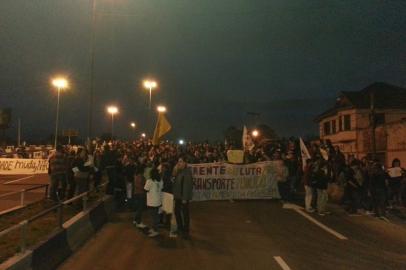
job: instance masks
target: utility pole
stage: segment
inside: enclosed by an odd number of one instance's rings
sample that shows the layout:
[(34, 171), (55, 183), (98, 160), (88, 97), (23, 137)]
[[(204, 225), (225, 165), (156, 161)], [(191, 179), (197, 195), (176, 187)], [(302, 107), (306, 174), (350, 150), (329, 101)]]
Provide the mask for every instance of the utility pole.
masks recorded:
[(93, 116), (94, 94), (94, 76), (95, 54), (95, 47), (96, 25), (96, 4), (97, 0), (92, 0), (92, 15), (91, 36), (90, 61), (90, 84), (88, 116), (88, 134), (87, 138), (89, 146), (90, 146), (90, 142), (92, 137), (93, 121)]
[(371, 130), (372, 148), (372, 158), (375, 159), (376, 159), (376, 117), (376, 113), (375, 108), (376, 110), (375, 101), (375, 94), (372, 90), (370, 93), (370, 120)]
[(17, 146), (20, 147), (21, 143), (21, 118), (18, 118), (18, 127), (17, 142)]

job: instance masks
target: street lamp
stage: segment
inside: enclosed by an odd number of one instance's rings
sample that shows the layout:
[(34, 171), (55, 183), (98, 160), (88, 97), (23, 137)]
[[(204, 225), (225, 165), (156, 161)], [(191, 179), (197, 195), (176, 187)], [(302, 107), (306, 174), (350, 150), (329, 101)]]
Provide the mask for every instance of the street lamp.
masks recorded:
[(114, 106), (109, 106), (107, 107), (107, 111), (110, 115), (111, 113), (111, 136), (113, 142), (114, 126), (114, 115), (118, 113), (119, 111), (118, 112), (118, 107)]
[(134, 131), (135, 133), (136, 127), (136, 123), (135, 122), (131, 122), (130, 125), (130, 126)]
[(259, 131), (257, 130), (253, 130), (252, 132), (252, 136), (255, 138), (259, 136)]
[(141, 136), (142, 138), (146, 138), (146, 134), (144, 133), (142, 133)]
[(144, 82), (144, 86), (148, 91), (149, 89), (149, 109), (151, 109), (152, 103), (152, 90), (157, 87), (157, 82), (152, 80), (145, 80)]
[(157, 106), (157, 111), (160, 113), (165, 113), (167, 110), (165, 106)]
[(68, 88), (68, 81), (64, 78), (60, 77), (52, 80), (52, 84), (55, 88), (56, 87), (58, 93), (57, 98), (57, 107), (56, 116), (55, 133), (55, 137), (54, 146), (56, 150), (58, 135), (59, 117), (60, 98), (60, 92)]

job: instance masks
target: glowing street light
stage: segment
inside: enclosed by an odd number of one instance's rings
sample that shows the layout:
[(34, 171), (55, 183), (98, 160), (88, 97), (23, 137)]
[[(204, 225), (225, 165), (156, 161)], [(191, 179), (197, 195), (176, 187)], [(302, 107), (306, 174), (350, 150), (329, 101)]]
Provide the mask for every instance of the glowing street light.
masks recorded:
[(52, 80), (52, 85), (56, 88), (58, 93), (57, 98), (57, 108), (56, 115), (55, 134), (55, 138), (54, 145), (55, 149), (56, 149), (58, 137), (59, 116), (60, 98), (60, 92), (68, 88), (68, 82), (65, 78), (61, 77), (59, 77)]
[(259, 131), (257, 130), (253, 130), (252, 132), (252, 136), (255, 138), (259, 136)]
[(149, 89), (149, 108), (151, 111), (152, 101), (152, 90), (157, 87), (157, 82), (152, 80), (145, 80), (144, 82), (144, 86), (148, 91)]
[(135, 122), (131, 122), (130, 125), (130, 126), (133, 130), (135, 134), (136, 128), (136, 123)]
[(146, 138), (146, 134), (144, 133), (142, 133), (141, 136), (142, 138)]
[(179, 142), (180, 145), (184, 145), (184, 140), (182, 139), (180, 139)]
[(110, 115), (111, 113), (111, 137), (113, 141), (114, 135), (113, 137), (114, 131), (114, 115), (118, 114), (119, 110), (118, 111), (118, 107), (114, 106), (109, 106), (107, 107), (107, 111)]
[(157, 111), (160, 113), (165, 113), (167, 110), (165, 106), (157, 106)]

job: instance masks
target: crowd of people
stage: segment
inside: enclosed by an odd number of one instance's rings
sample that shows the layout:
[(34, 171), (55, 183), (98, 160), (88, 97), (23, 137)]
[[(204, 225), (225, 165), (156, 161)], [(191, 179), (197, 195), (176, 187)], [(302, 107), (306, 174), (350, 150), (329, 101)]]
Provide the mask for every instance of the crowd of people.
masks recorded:
[(303, 182), (305, 189), (305, 204), (307, 212), (314, 212), (316, 209), (321, 216), (327, 213), (326, 208), (328, 197), (336, 197), (341, 205), (351, 214), (366, 214), (375, 215), (381, 218), (385, 218), (388, 209), (396, 207), (402, 207), (406, 205), (406, 176), (405, 171), (401, 166), (400, 159), (394, 159), (390, 168), (386, 168), (379, 159), (365, 157), (361, 159), (357, 159), (353, 156), (345, 157), (338, 147), (334, 147), (328, 142), (321, 145), (313, 145), (310, 147), (312, 154), (312, 158), (305, 160), (303, 172)]
[[(187, 238), (189, 234), (189, 203), (192, 199), (193, 180), (191, 171), (187, 163), (227, 162), (227, 151), (237, 148), (231, 144), (187, 143), (183, 145), (163, 141), (157, 146), (152, 145), (150, 140), (141, 139), (131, 142), (96, 142), (91, 148), (80, 147), (58, 146), (55, 153), (50, 158), (50, 176), (51, 181), (50, 198), (56, 201), (72, 198), (76, 194), (88, 191), (91, 185), (97, 190), (104, 174), (108, 180), (106, 192), (115, 196), (117, 201), (128, 204), (134, 209), (134, 225), (144, 230), (143, 213), (150, 208), (152, 222), (149, 233), (151, 237), (157, 236), (159, 223), (169, 224), (168, 217), (160, 212), (163, 191), (174, 195), (174, 210), (178, 233)], [(328, 214), (327, 207), (328, 198), (338, 194), (339, 200), (351, 214), (363, 212), (375, 214), (384, 218), (387, 208), (400, 206), (405, 203), (406, 184), (405, 179), (405, 172), (401, 167), (399, 160), (394, 160), (391, 168), (385, 169), (378, 160), (358, 160), (353, 157), (345, 157), (338, 148), (334, 148), (330, 143), (312, 144), (308, 147), (311, 158), (303, 159), (301, 155), (301, 148), (298, 140), (292, 139), (282, 142), (260, 145), (244, 152), (244, 163), (250, 163), (271, 160), (283, 160), (288, 174), (287, 180), (278, 183), (280, 193), (283, 200), (294, 200), (304, 188), (306, 210), (323, 215)]]

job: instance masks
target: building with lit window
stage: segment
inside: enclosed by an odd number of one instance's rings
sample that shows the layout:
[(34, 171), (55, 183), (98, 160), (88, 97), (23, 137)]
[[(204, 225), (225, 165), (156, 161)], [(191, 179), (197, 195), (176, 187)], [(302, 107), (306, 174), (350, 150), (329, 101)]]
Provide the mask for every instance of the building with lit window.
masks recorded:
[(321, 140), (330, 140), (334, 146), (338, 146), (347, 157), (352, 156), (359, 158), (372, 155), (374, 142), (372, 134), (374, 127), (372, 119), (375, 119), (375, 141), (377, 157), (388, 165), (392, 162), (393, 158), (400, 158), (404, 166), (406, 163), (406, 89), (385, 83), (378, 82), (372, 84), (360, 91), (345, 91), (341, 92), (334, 106), (317, 117), (316, 120), (319, 125)]

